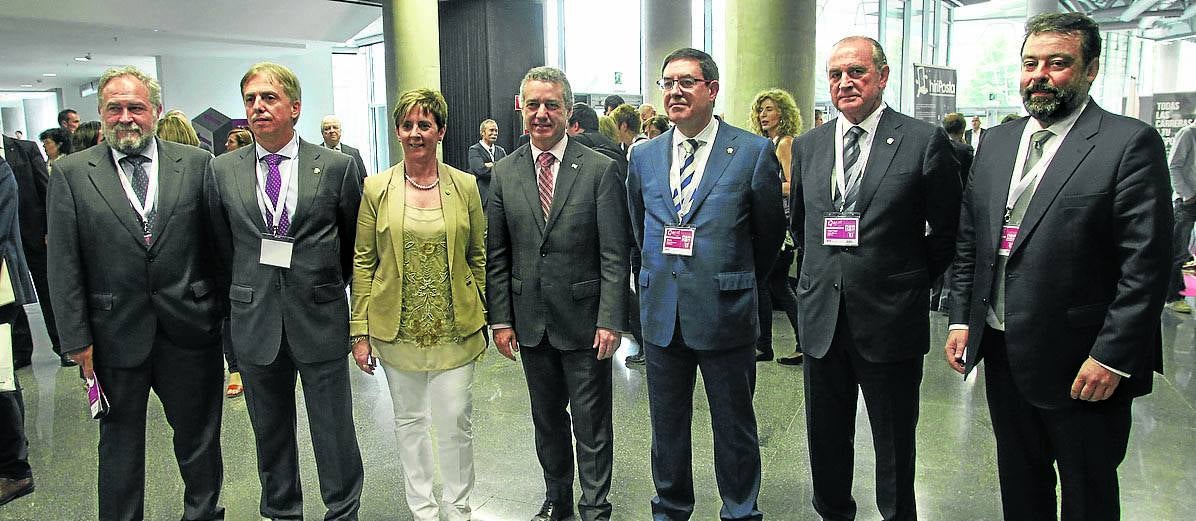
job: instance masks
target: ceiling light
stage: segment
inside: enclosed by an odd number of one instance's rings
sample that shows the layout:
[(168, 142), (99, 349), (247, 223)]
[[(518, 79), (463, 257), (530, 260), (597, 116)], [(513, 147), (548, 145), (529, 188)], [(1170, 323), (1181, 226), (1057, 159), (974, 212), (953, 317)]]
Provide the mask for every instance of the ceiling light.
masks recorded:
[(55, 77), (58, 75), (55, 73), (43, 73), (42, 76), (45, 77)]
[(20, 87), (25, 88), (31, 88), (34, 86), (31, 84), (21, 84)]
[(86, 54), (87, 55), (74, 57), (74, 60), (78, 62), (87, 62), (92, 60), (92, 56), (90, 52)]

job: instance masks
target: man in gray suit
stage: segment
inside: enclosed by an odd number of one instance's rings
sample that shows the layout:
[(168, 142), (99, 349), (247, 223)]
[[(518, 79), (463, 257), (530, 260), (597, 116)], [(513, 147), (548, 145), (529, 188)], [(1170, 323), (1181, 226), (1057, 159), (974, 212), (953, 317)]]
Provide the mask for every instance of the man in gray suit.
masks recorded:
[(488, 303), (495, 344), (501, 353), (512, 360), (521, 351), (530, 396), (537, 451), (546, 484), (546, 500), (533, 521), (555, 521), (572, 516), (573, 454), (570, 432), (575, 434), (582, 496), (577, 505), (583, 521), (609, 520), (612, 506), (608, 500), (612, 467), (612, 357), (627, 326), (625, 309), (629, 263), (625, 193), (614, 162), (567, 137), (566, 124), (574, 101), (570, 85), (562, 72), (547, 66), (530, 69), (521, 84), (524, 124), (530, 131), (531, 143), (495, 164), (488, 218)]
[(333, 115), (327, 115), (321, 121), (321, 132), (323, 140), (323, 147), (351, 156), (357, 169), (357, 173), (362, 183), (364, 183), (364, 179), (368, 174), (359, 150), (346, 144), (341, 141), (342, 133), (342, 125), (340, 119)]
[(642, 267), (638, 279), (652, 429), (652, 466), (657, 495), (651, 500), (654, 519), (688, 519), (694, 509), (691, 438), (692, 405), (696, 373), (700, 370), (710, 408), (714, 442), (716, 479), (723, 504), (721, 519), (754, 520), (763, 518), (757, 504), (761, 475), (757, 427), (752, 400), (756, 375), (754, 346), (759, 334), (756, 284), (769, 273), (785, 237), (778, 164), (771, 142), (712, 117), (719, 88), (718, 66), (707, 53), (684, 47), (665, 58), (660, 81), (666, 112), (675, 129), (632, 149), (627, 185), (632, 227), (642, 253)]
[(133, 67), (106, 70), (99, 80), (99, 110), (105, 142), (57, 162), (49, 193), (49, 289), (56, 306), (62, 350), (80, 364), (85, 379), (97, 378), (110, 403), (110, 412), (99, 421), (98, 490), (100, 520), (142, 520), (145, 489), (145, 436), (148, 393), (152, 389), (159, 398), (173, 433), (175, 454), (184, 483), (183, 516), (184, 520), (223, 519), (223, 509), (217, 505), (222, 479), (220, 432), (223, 372), (220, 328), (223, 305), (219, 296), (222, 277), (209, 256), (214, 247), (204, 209), (205, 175), (212, 157), (200, 149), (154, 139), (162, 99), (157, 82)]
[(793, 190), (791, 194), (791, 231), (806, 253), (799, 274), (800, 342), (806, 361), (803, 367), (814, 508), (825, 519), (853, 519), (857, 508), (852, 496), (855, 413), (859, 392), (864, 395), (876, 454), (876, 501), (884, 520), (916, 520), (914, 488), (916, 430), (923, 359), (929, 348), (929, 291), (931, 281), (943, 273), (952, 257), (961, 190), (957, 162), (945, 132), (940, 127), (905, 116), (887, 107), (882, 98), (890, 70), (881, 44), (867, 37), (847, 37), (836, 44), (827, 63), (830, 96), (841, 116), (795, 139), (792, 154)]
[(493, 167), (496, 162), (506, 157), (507, 153), (504, 148), (496, 144), (499, 130), (497, 122), (492, 119), (486, 119), (479, 125), (480, 141), (471, 145), (468, 151), (468, 171), (475, 175), (484, 208), (488, 200)]
[(211, 167), (214, 181), (212, 206), (221, 256), (231, 264), (231, 285), (229, 289), (231, 338), (245, 386), (248, 411), (254, 430), (262, 492), (260, 515), (273, 519), (303, 519), (296, 437), (295, 385), (297, 373), (303, 386), (322, 498), (327, 508), (326, 520), (357, 520), (363, 472), (353, 421), (347, 355), (350, 351), (346, 286), (350, 275), (358, 205), (360, 200), (357, 168), (349, 156), (300, 140), (294, 127), (301, 111), (301, 93), (297, 77), (285, 66), (260, 62), (249, 69), (241, 80), (242, 99), (256, 143), (215, 159)]

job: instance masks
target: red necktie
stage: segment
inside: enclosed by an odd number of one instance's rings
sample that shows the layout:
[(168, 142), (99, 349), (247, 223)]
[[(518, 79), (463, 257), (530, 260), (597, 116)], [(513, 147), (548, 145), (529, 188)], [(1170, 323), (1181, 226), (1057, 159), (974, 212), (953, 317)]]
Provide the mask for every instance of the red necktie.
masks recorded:
[(544, 218), (547, 223), (551, 206), (553, 194), (553, 178), (552, 167), (557, 159), (549, 152), (542, 152), (538, 157), (537, 161), (538, 169), (538, 180), (539, 196)]

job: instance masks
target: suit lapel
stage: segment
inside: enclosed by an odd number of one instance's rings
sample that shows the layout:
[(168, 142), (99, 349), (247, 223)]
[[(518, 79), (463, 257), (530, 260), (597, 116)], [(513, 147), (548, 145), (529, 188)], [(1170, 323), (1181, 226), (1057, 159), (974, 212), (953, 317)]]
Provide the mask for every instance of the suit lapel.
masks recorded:
[[(658, 152), (647, 155), (655, 164), (640, 175), (655, 173), (658, 177), (650, 180), (650, 186), (655, 186), (661, 196), (660, 200), (665, 208), (666, 215), (671, 215), (670, 223), (676, 222), (677, 213), (673, 205), (673, 200), (671, 184), (671, 165), (673, 157), (673, 134), (677, 130), (669, 129), (659, 143)], [(645, 197), (645, 201), (651, 199)]]
[(991, 244), (985, 245), (994, 252), (998, 248), (1001, 235), (1001, 228), (1004, 224), (1004, 216), (1014, 167), (1022, 133), (1029, 118), (1027, 118), (1016, 123), (1009, 143), (991, 142), (986, 147), (985, 155), (994, 150), (998, 151), (994, 160), (994, 165), (993, 173), (989, 179), (983, 180), (975, 179), (971, 182), (986, 182), (991, 183), (989, 190), (989, 208), (988, 223), (991, 240)]
[[(387, 190), (386, 199), (388, 210), (386, 217), (389, 222), (388, 229), (396, 264), (401, 269), (403, 265), (404, 244), (403, 229), (405, 225), (405, 195), (407, 187), (404, 175), (404, 163), (402, 161), (388, 171), (390, 177)], [(379, 218), (383, 217), (379, 211)]]
[[(815, 140), (814, 160), (812, 166), (809, 179), (803, 179), (806, 184), (805, 190), (814, 190), (814, 199), (817, 203), (817, 216), (833, 208), (834, 204), (830, 185), (833, 181), (833, 174), (835, 167), (835, 135), (837, 127), (837, 123), (833, 121), (820, 127), (827, 136)], [(826, 142), (826, 146), (817, 146), (818, 142)]]
[[(542, 239), (546, 238), (560, 214), (577, 179), (580, 169), (584, 166), (582, 162), (582, 151), (578, 147), (584, 146), (571, 139), (567, 144), (558, 169), (548, 220), (544, 228)], [(539, 194), (537, 185), (537, 203)]]
[(177, 205), (180, 191), (183, 184), (182, 158), (171, 154), (165, 150), (159, 140), (158, 145), (158, 190), (155, 214), (152, 233), (154, 239), (150, 249), (152, 250), (156, 248), (168, 221)]
[(722, 175), (733, 158), (737, 149), (735, 145), (739, 134), (732, 131), (730, 126), (720, 123), (714, 142), (708, 152), (708, 158), (702, 174), (702, 178), (693, 196), (690, 208), (682, 220), (682, 224), (687, 224), (692, 220), (693, 216), (710, 193), (717, 182)]
[(322, 181), (328, 174), (324, 171), (323, 148), (308, 143), (300, 138), (299, 143), (298, 161), (294, 174), (294, 182), (298, 183), (298, 195), (295, 209), (292, 213), (290, 228), (292, 237), (310, 212)]
[(899, 130), (902, 124), (893, 116), (891, 108), (886, 108), (882, 113), (870, 146), (869, 157), (863, 174), (855, 207), (857, 212), (863, 214), (869, 205), (882, 180), (888, 172), (891, 163), (902, 142), (902, 135)]
[(239, 166), (234, 170), (233, 174), (243, 206), (260, 233), (267, 229), (257, 201), (257, 159), (255, 146), (246, 146), (236, 151), (239, 155), (238, 160)]
[(137, 216), (126, 194), (118, 176), (110, 148), (106, 145), (101, 144), (96, 146), (97, 152), (88, 160), (90, 168), (89, 177), (93, 185), (115, 215), (140, 247), (145, 247), (143, 232)]
[(441, 210), (446, 232), (448, 266), (453, 267), (457, 251), (454, 245), (456, 244), (457, 222), (458, 212), (460, 211), (459, 204), (460, 199), (454, 195), (457, 191), (454, 180), (443, 163), (438, 163), (438, 173), (440, 181), (441, 201)]
[(1015, 254), (1041, 220), (1047, 209), (1052, 203), (1062, 188), (1075, 172), (1082, 161), (1094, 147), (1090, 139), (1098, 133), (1102, 117), (1099, 107), (1094, 102), (1090, 102), (1088, 108), (1080, 116), (1061, 144), (1040, 180), (1023, 217), (1017, 237), (1010, 251), (1011, 256)]
[(514, 168), (515, 172), (514, 178), (519, 189), (523, 193), (531, 213), (532, 218), (541, 234), (541, 241), (545, 233), (545, 223), (542, 217), (537, 178), (538, 174), (536, 165), (531, 156), (531, 145), (520, 148), (519, 156), (515, 160)]

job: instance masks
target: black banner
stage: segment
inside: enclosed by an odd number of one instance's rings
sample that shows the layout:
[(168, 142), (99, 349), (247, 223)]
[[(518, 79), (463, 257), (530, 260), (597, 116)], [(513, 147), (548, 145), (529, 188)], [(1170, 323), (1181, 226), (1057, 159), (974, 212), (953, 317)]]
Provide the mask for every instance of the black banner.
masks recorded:
[(942, 118), (948, 114), (956, 111), (957, 70), (927, 65), (914, 64), (914, 71), (915, 92), (914, 97), (914, 113), (912, 117), (937, 125), (941, 123)]
[(1155, 93), (1152, 100), (1152, 115), (1150, 121), (1153, 127), (1159, 132), (1165, 143), (1169, 155), (1172, 143), (1177, 132), (1182, 128), (1196, 121), (1196, 93), (1190, 92), (1186, 93)]

